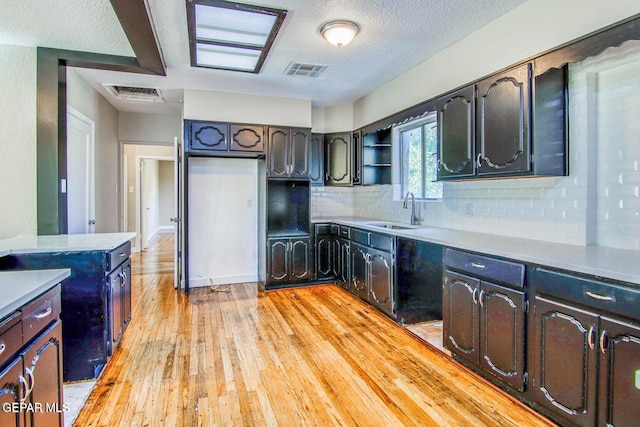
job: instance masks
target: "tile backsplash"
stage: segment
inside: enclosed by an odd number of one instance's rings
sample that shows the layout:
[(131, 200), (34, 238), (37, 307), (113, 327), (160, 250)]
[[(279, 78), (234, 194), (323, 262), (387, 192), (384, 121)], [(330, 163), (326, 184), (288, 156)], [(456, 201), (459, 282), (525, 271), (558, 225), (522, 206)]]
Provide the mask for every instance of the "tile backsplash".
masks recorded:
[[(598, 56), (570, 67), (570, 176), (557, 178), (525, 178), (444, 183), (442, 201), (416, 202), (417, 215), (427, 225), (578, 245), (594, 245), (640, 250), (640, 141), (640, 42), (628, 42), (620, 48), (613, 48)], [(318, 187), (312, 189), (312, 215), (314, 219), (339, 216), (358, 216), (409, 223), (410, 211), (403, 209), (399, 185), (364, 187)]]

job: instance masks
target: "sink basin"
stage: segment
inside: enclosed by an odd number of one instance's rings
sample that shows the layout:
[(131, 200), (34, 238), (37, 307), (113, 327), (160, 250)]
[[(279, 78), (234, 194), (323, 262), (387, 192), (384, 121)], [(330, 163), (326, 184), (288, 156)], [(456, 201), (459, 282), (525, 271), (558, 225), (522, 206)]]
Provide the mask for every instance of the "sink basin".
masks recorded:
[(368, 223), (365, 223), (365, 225), (382, 228), (400, 230), (417, 228), (415, 226), (407, 225), (403, 225), (391, 223), (383, 222), (372, 222)]

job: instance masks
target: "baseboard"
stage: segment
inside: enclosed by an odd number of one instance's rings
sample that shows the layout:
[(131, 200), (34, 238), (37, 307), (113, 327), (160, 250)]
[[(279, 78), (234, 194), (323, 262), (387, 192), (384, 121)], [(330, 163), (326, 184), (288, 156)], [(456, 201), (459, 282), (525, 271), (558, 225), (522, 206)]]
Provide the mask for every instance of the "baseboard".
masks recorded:
[(240, 276), (212, 277), (189, 279), (189, 288), (199, 287), (203, 287), (215, 285), (222, 285), (242, 283), (248, 283), (257, 282), (257, 275), (244, 275)]
[(175, 231), (175, 226), (173, 225), (164, 225), (166, 226), (162, 226), (158, 227), (157, 232), (160, 233), (174, 233)]

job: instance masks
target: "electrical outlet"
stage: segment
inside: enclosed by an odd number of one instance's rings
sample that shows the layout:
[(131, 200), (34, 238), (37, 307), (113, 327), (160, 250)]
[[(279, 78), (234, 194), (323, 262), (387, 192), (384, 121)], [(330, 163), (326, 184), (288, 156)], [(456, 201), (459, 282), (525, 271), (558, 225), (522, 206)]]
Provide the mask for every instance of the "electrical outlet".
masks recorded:
[(463, 206), (463, 213), (466, 217), (470, 218), (473, 217), (474, 214), (473, 209), (473, 205), (469, 203), (468, 203)]
[(247, 202), (247, 207), (253, 207), (253, 199), (248, 199)]

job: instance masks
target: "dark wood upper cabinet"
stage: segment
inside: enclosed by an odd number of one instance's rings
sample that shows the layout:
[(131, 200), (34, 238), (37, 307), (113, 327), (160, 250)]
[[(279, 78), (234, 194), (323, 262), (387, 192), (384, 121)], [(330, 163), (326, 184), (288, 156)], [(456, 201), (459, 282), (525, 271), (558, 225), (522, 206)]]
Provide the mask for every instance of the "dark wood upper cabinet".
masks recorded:
[(326, 150), (325, 165), (325, 183), (329, 185), (352, 185), (352, 132), (343, 132), (341, 133), (325, 134), (325, 146)]
[(439, 98), (437, 102), (438, 120), (438, 179), (446, 179), (452, 177), (458, 178), (474, 176), (475, 172), (475, 84), (468, 87)]
[(188, 128), (189, 144), (190, 151), (214, 151), (223, 152), (228, 150), (228, 124), (224, 123), (204, 122), (196, 122), (188, 121), (186, 124)]
[(530, 64), (526, 64), (519, 67), (491, 77), (477, 83), (477, 148), (478, 176), (499, 174), (528, 172), (530, 168), (529, 118), (530, 114)]
[(185, 150), (196, 156), (225, 156), (248, 157), (259, 157), (265, 153), (265, 126), (258, 125), (233, 124), (191, 120), (185, 120), (184, 124), (185, 130)]
[(268, 149), (267, 160), (268, 168), (267, 173), (270, 178), (299, 178), (304, 179), (309, 177), (309, 146), (311, 138), (311, 133), (309, 129), (270, 127), (268, 129)]
[(230, 145), (229, 150), (231, 151), (264, 153), (264, 140), (265, 138), (263, 126), (241, 125), (230, 125)]

